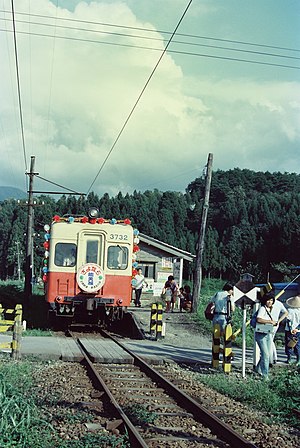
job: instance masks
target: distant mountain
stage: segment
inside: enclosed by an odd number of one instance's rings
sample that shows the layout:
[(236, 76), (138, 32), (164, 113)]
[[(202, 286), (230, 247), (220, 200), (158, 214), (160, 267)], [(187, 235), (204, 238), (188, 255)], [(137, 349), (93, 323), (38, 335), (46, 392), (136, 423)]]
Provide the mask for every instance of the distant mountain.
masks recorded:
[(27, 194), (23, 191), (17, 188), (13, 187), (4, 186), (0, 186), (0, 201), (3, 201), (7, 199), (25, 199), (27, 196)]

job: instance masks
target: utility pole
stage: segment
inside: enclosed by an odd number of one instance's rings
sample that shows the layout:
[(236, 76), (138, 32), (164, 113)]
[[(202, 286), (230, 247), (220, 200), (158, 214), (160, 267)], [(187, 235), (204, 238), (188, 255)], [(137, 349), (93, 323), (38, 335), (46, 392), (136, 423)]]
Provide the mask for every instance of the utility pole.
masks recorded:
[(205, 240), (205, 234), (209, 203), (210, 190), (212, 174), (212, 170), (213, 154), (209, 152), (208, 159), (205, 180), (205, 193), (203, 206), (201, 224), (199, 233), (198, 238), (196, 250), (196, 258), (194, 274), (193, 291), (193, 311), (197, 312), (202, 279), (202, 265), (203, 255)]
[(18, 275), (18, 281), (20, 281), (21, 277), (20, 272), (21, 274), (20, 261), (20, 243), (21, 242), (17, 241), (15, 243), (17, 246), (17, 253), (16, 251), (17, 257), (17, 263), (18, 269), (17, 267)]
[(26, 248), (25, 271), (25, 285), (24, 289), (25, 295), (25, 308), (24, 312), (28, 317), (28, 311), (30, 300), (32, 293), (32, 258), (33, 236), (34, 210), (33, 195), (33, 177), (38, 173), (34, 173), (35, 156), (31, 156), (30, 172), (28, 173), (29, 177), (28, 203), (27, 231), (26, 234)]

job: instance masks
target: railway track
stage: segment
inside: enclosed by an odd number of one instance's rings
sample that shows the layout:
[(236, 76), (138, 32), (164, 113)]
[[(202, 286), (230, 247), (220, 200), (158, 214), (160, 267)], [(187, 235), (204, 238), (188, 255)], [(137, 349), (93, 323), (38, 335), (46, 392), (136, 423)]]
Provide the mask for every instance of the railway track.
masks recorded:
[(122, 343), (107, 332), (103, 332), (103, 336), (108, 337), (125, 350), (133, 359), (133, 363), (113, 364), (96, 364), (92, 362), (84, 343), (73, 333), (69, 333), (75, 338), (82, 351), (84, 358), (84, 362), (92, 379), (97, 388), (104, 391), (114, 408), (121, 430), (126, 428), (129, 436), (131, 447), (183, 447), (214, 447), (253, 448), (257, 446), (244, 438), (210, 411), (204, 407), (176, 386), (173, 381), (168, 380), (163, 374), (126, 348)]

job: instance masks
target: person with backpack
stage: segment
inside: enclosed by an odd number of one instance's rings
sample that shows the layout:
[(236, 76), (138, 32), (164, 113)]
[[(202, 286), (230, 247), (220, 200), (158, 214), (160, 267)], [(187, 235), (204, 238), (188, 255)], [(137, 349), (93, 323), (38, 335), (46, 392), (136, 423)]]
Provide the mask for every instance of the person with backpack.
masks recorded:
[(230, 320), (232, 312), (236, 309), (233, 300), (233, 285), (227, 282), (223, 287), (222, 291), (217, 292), (211, 299), (210, 303), (214, 305), (213, 313), (213, 317), (212, 321), (213, 325), (218, 324), (220, 325), (221, 332), (224, 332), (225, 327)]

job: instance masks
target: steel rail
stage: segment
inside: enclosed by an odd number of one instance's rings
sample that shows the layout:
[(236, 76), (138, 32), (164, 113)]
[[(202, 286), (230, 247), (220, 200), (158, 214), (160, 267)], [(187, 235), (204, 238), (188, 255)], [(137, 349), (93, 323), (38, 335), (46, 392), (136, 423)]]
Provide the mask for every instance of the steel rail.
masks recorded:
[[(89, 358), (88, 354), (84, 346), (78, 338), (76, 341), (84, 357), (84, 361), (91, 375), (97, 384), (98, 384), (108, 397), (114, 409), (119, 417), (123, 421), (128, 433), (130, 442), (134, 447), (139, 448), (148, 448), (148, 446), (135, 427), (119, 405), (101, 377), (98, 373), (94, 368), (93, 364)], [(68, 333), (73, 337), (72, 332)]]
[(223, 422), (216, 416), (208, 410), (202, 406), (196, 401), (178, 388), (154, 369), (145, 361), (129, 349), (116, 338), (103, 329), (101, 332), (118, 344), (122, 348), (134, 358), (134, 364), (136, 365), (154, 381), (164, 388), (167, 393), (175, 399), (178, 403), (191, 413), (192, 413), (195, 420), (209, 428), (212, 432), (225, 442), (229, 443), (232, 448), (257, 448), (257, 445), (250, 442), (235, 431), (230, 426)]

